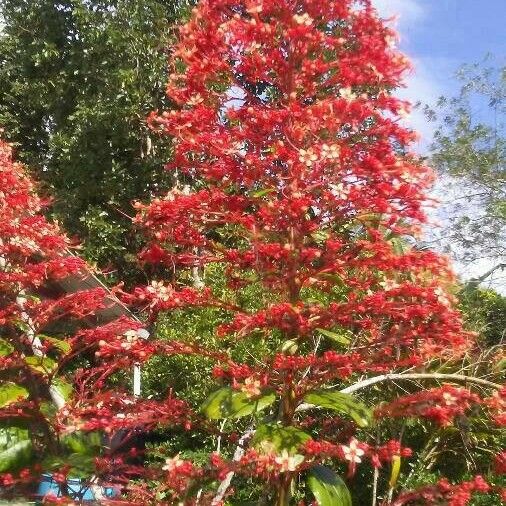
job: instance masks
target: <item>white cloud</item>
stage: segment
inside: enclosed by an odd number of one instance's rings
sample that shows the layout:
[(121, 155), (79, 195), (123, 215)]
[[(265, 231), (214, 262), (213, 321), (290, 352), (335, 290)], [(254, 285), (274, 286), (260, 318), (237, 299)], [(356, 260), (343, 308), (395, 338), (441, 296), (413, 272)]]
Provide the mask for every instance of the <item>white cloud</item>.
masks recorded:
[(418, 23), (428, 15), (428, 10), (422, 3), (416, 0), (373, 0), (373, 4), (377, 9), (379, 13), (382, 17), (387, 18), (394, 16), (399, 16), (400, 29), (402, 29), (414, 23)]
[[(422, 57), (408, 52), (408, 56), (412, 61), (414, 69), (405, 79), (406, 88), (397, 91), (398, 96), (413, 103), (432, 104), (442, 95), (446, 93), (445, 85), (447, 76), (452, 72), (452, 64), (448, 59), (433, 57)], [(430, 15), (430, 3), (422, 0), (373, 0), (373, 5), (377, 8), (380, 15), (384, 18), (398, 17), (398, 20), (393, 27), (399, 32), (401, 43), (401, 50), (406, 51), (406, 47), (410, 47), (410, 36)], [(433, 136), (435, 126), (427, 121), (422, 109), (414, 110), (410, 118), (405, 123), (418, 132), (421, 138), (417, 147), (419, 151), (425, 152)]]

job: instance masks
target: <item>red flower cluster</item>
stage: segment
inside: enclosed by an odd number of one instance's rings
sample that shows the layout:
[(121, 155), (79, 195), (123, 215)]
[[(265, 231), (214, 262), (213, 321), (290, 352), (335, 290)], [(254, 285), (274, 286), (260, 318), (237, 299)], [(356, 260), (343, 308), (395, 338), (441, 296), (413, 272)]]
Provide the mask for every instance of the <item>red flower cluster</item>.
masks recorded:
[(379, 417), (400, 417), (413, 416), (429, 418), (441, 426), (451, 425), (456, 416), (463, 415), (470, 409), (473, 404), (479, 404), (482, 402), (479, 396), (470, 392), (469, 390), (454, 387), (450, 385), (445, 385), (440, 388), (435, 388), (403, 397), (377, 409), (375, 414)]
[(491, 488), (481, 476), (476, 476), (473, 480), (461, 483), (457, 485), (452, 485), (446, 480), (441, 480), (437, 485), (424, 488), (415, 492), (402, 493), (392, 504), (394, 506), (401, 506), (415, 504), (430, 506), (437, 504), (444, 504), (450, 506), (466, 506), (469, 502), (474, 494), (481, 494), (489, 492)]

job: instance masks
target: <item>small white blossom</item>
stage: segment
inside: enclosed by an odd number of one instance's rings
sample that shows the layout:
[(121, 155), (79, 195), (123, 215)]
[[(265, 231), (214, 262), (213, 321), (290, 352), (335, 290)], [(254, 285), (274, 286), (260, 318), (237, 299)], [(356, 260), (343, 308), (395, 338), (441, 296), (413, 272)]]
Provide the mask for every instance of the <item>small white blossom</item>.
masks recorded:
[(357, 98), (357, 95), (353, 93), (352, 89), (349, 87), (344, 87), (346, 88), (341, 88), (339, 91), (341, 97), (346, 100), (351, 102)]
[(175, 456), (176, 457), (166, 459), (165, 464), (162, 468), (162, 470), (168, 471), (172, 471), (176, 470), (184, 464), (184, 460), (180, 459), (179, 454)]
[(304, 457), (299, 454), (294, 455), (290, 455), (286, 449), (281, 452), (281, 455), (275, 456), (275, 461), (279, 466), (279, 472), (291, 472), (295, 471), (298, 466), (304, 461)]
[(307, 26), (311, 26), (313, 22), (313, 20), (307, 13), (303, 13), (305, 14), (299, 15), (298, 14), (293, 16), (294, 21), (298, 24)]
[(344, 458), (352, 463), (360, 463), (362, 460), (362, 456), (365, 454), (364, 450), (358, 447), (358, 441), (352, 437), (348, 446), (343, 445), (342, 448), (344, 454)]

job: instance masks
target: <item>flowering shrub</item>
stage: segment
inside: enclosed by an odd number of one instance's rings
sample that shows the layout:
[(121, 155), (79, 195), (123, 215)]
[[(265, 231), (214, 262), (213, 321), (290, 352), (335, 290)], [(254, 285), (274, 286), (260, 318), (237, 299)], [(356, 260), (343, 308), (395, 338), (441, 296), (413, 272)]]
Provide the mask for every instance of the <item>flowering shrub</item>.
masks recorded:
[[(10, 146), (0, 142), (0, 332), (0, 362), (2, 369), (0, 388), (0, 472), (8, 472), (0, 477), (4, 493), (16, 492), (16, 486), (33, 483), (43, 471), (52, 472), (55, 481), (64, 483), (67, 477), (83, 476), (92, 479), (112, 480), (119, 466), (96, 466), (95, 458), (113, 458), (136, 432), (163, 423), (187, 423), (187, 409), (184, 402), (171, 398), (161, 402), (136, 399), (126, 391), (108, 389), (106, 379), (147, 359), (155, 347), (144, 339), (146, 332), (138, 321), (125, 316), (107, 323), (89, 328), (91, 319), (105, 319), (104, 312), (118, 301), (103, 288), (84, 289), (69, 293), (62, 293), (61, 283), (70, 282), (79, 286), (80, 281), (90, 279), (91, 269), (69, 252), (70, 242), (55, 226), (48, 223), (40, 213), (43, 202), (35, 195), (33, 185), (21, 166), (13, 162)], [(106, 450), (100, 435), (115, 435), (115, 452)]]
[[(474, 409), (486, 410), (501, 423), (504, 405), (500, 391), (484, 400), (473, 390), (447, 385), (396, 398), (373, 409), (357, 397), (368, 386), (396, 379), (446, 379), (457, 383), (462, 377), (424, 373), (428, 361), (442, 358), (450, 361), (463, 355), (472, 345), (473, 335), (464, 331), (450, 291), (454, 278), (445, 258), (411, 246), (420, 234), (432, 173), (409, 149), (416, 135), (402, 126), (400, 118), (409, 111), (409, 104), (392, 96), (410, 63), (395, 49), (395, 33), (382, 22), (368, 0), (202, 0), (182, 29), (171, 59), (167, 94), (177, 107), (169, 112), (154, 112), (149, 119), (152, 129), (174, 139), (174, 160), (168, 165), (186, 185), (138, 207), (137, 223), (147, 234), (148, 242), (140, 261), (156, 266), (159, 277), (121, 297), (143, 311), (151, 323), (163, 312), (214, 308), (219, 317), (213, 332), (220, 346), (202, 347), (197, 336), (187, 342), (146, 340), (141, 323), (123, 318), (94, 329), (80, 329), (70, 337), (42, 349), (41, 361), (57, 354), (54, 371), (39, 370), (46, 396), (60, 374), (73, 375), (73, 393), (49, 423), (38, 403), (40, 393), (16, 383), (25, 392), (10, 401), (6, 416), (42, 416), (49, 433), (138, 431), (175, 423), (189, 431), (194, 441), (204, 441), (199, 459), (190, 459), (192, 448), (182, 448), (178, 454), (161, 456), (153, 466), (131, 465), (125, 456), (104, 455), (96, 461), (97, 474), (123, 484), (124, 499), (109, 500), (117, 504), (224, 504), (237, 498), (235, 483), (262, 504), (289, 504), (352, 505), (347, 483), (364, 464), (390, 475), (384, 504), (434, 503), (465, 504), (472, 493), (492, 490), (480, 477), (456, 487), (443, 480), (435, 487), (393, 497), (403, 458), (413, 453), (398, 440), (379, 441), (371, 427), (383, 419), (414, 416), (428, 418), (444, 426)], [(22, 189), (17, 209), (4, 194), (5, 207), (13, 210), (1, 237), (21, 237), (14, 246), (3, 238), (2, 255), (9, 262), (0, 279), (9, 302), (2, 309), (2, 324), (16, 331), (6, 347), (17, 339), (30, 351), (31, 343), (19, 320), (35, 322), (37, 336), (55, 319), (89, 317), (107, 306), (107, 294), (97, 289), (48, 301), (35, 299), (15, 303), (20, 293), (33, 293), (45, 282), (80, 273), (85, 266), (64, 254), (67, 242), (51, 227), (50, 241), (42, 231), (50, 226), (36, 214), (39, 204), (29, 188)], [(142, 401), (107, 387), (112, 374), (159, 355), (204, 356), (213, 362), (212, 392), (198, 412), (191, 412), (182, 399)], [(203, 286), (202, 277), (211, 267), (222, 269), (226, 287)], [(266, 354), (239, 360), (235, 349), (264, 341)], [(94, 352), (90, 367), (68, 371), (62, 366), (86, 352)], [(31, 375), (33, 365), (14, 347), (5, 358)], [(3, 170), (27, 184), (4, 147)], [(246, 305), (243, 294), (253, 287), (257, 297)], [(482, 387), (499, 390), (498, 385), (479, 379)], [(22, 225), (36, 218), (37, 227)]]

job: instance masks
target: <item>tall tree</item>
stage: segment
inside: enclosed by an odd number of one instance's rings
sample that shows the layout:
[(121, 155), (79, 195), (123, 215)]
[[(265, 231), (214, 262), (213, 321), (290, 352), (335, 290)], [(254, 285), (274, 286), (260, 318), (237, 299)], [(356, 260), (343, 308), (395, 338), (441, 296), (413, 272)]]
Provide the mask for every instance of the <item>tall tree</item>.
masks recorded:
[(445, 205), (442, 209), (442, 216), (446, 225), (440, 235), (442, 244), (465, 264), (476, 264), (476, 281), (483, 281), (506, 268), (506, 68), (488, 60), (481, 64), (467, 65), (461, 68), (457, 76), (462, 85), (460, 92), (456, 97), (441, 98), (435, 109), (428, 111), (429, 117), (439, 123), (432, 148), (432, 161), (441, 174)]
[(167, 48), (172, 36), (172, 25), (190, 3), (185, 0), (1, 0), (0, 5), (4, 24), (0, 39), (0, 124), (5, 128), (5, 136), (16, 145), (19, 158), (30, 165), (54, 199), (51, 211), (65, 226), (68, 232), (83, 238), (87, 257), (103, 265), (111, 263), (124, 274), (132, 264), (130, 255), (135, 249), (130, 220), (121, 213), (131, 214), (131, 200), (141, 199), (166, 186), (169, 179), (161, 166), (170, 154), (170, 142), (152, 142), (144, 120), (149, 111), (170, 105), (164, 98)]
[[(178, 108), (151, 116), (151, 127), (176, 141), (171, 167), (194, 181), (190, 191), (175, 189), (139, 209), (138, 222), (145, 226), (149, 241), (140, 258), (165, 267), (175, 273), (136, 290), (134, 299), (154, 318), (161, 312), (193, 312), (214, 310), (213, 328), (218, 344), (204, 355), (216, 362), (213, 373), (216, 388), (201, 408), (212, 423), (195, 425), (195, 434), (217, 436), (217, 447), (203, 446), (193, 462), (186, 451), (170, 456), (157, 468), (157, 485), (131, 488), (133, 504), (188, 503), (215, 504), (243, 499), (280, 506), (311, 502), (313, 495), (320, 506), (352, 504), (342, 474), (351, 479), (366, 460), (376, 469), (372, 503), (377, 505), (379, 493), (387, 504), (433, 504), (491, 489), (480, 477), (456, 487), (444, 482), (420, 492), (401, 494), (392, 501), (402, 455), (410, 454), (399, 439), (386, 443), (372, 425), (371, 411), (356, 397), (373, 385), (394, 380), (464, 380), (457, 375), (426, 373), (427, 362), (442, 359), (450, 364), (469, 349), (473, 337), (463, 330), (451, 296), (452, 273), (445, 259), (432, 252), (403, 247), (402, 241), (418, 236), (424, 219), (423, 206), (433, 173), (409, 150), (415, 135), (401, 126), (398, 118), (410, 105), (392, 95), (409, 63), (395, 48), (395, 34), (382, 22), (368, 0), (202, 0), (185, 26), (170, 62), (168, 94)], [(474, 391), (447, 384), (401, 396), (391, 391), (374, 413), (377, 421), (421, 416), (446, 427), (481, 405), (486, 415), (488, 405), (499, 424), (502, 399), (498, 393), (484, 403)], [(195, 269), (213, 267), (223, 270), (226, 284), (217, 287), (195, 284)], [(236, 350), (251, 342), (256, 351), (261, 341), (266, 351), (238, 360)], [(467, 379), (493, 391), (501, 387), (486, 380)], [(390, 477), (378, 478), (386, 463)], [(200, 342), (198, 334), (188, 339), (192, 346)], [(253, 301), (243, 295), (252, 289), (256, 295)]]

